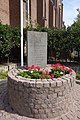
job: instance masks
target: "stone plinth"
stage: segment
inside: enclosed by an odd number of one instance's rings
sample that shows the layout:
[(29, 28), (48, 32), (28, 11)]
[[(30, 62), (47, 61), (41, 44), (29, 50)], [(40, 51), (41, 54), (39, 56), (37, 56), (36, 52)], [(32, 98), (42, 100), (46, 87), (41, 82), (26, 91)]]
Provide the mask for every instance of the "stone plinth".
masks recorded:
[[(8, 75), (8, 95), (9, 103), (14, 110), (15, 111), (20, 114), (26, 116), (33, 118), (42, 119), (48, 119), (48, 120), (52, 118), (52, 120), (53, 120), (60, 117), (65, 114), (67, 114), (71, 111), (73, 110), (75, 114), (74, 101), (74, 92), (75, 78), (75, 74), (70, 75), (66, 75), (60, 78), (48, 79), (36, 79), (38, 80), (33, 79), (29, 79), (18, 76), (17, 77), (17, 72), (20, 71), (24, 70), (22, 69), (14, 69), (10, 71)], [(76, 120), (75, 117), (74, 120)]]

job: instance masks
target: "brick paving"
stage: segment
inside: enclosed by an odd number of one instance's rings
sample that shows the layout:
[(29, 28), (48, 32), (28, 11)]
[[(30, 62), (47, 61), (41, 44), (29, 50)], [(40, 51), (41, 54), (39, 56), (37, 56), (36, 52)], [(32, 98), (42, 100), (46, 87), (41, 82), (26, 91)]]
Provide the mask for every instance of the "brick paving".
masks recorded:
[[(30, 118), (23, 116), (18, 115), (20, 114), (15, 113), (13, 109), (12, 110), (8, 103), (7, 96), (7, 81), (0, 81), (0, 120), (37, 120), (35, 119)], [(80, 85), (78, 84), (76, 84), (75, 87), (75, 95), (76, 95), (75, 99), (76, 111), (78, 111), (73, 114), (73, 112), (72, 110), (69, 114), (65, 115), (64, 114), (61, 118), (55, 119), (57, 120), (74, 120), (74, 118), (76, 115), (77, 113), (77, 117), (76, 120), (80, 120)], [(54, 120), (54, 119), (50, 119), (53, 120)]]
[(76, 96), (75, 97), (77, 110), (77, 116), (78, 120), (80, 120), (80, 85), (78, 84), (77, 83), (75, 88), (76, 94), (75, 93)]

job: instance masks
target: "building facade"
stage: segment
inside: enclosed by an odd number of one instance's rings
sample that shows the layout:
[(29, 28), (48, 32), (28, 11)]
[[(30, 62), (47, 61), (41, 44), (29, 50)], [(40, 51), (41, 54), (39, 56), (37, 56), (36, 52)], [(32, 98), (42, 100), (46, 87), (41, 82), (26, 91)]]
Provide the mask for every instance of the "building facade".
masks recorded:
[[(14, 27), (16, 26), (20, 26), (20, 0), (0, 0), (0, 21), (2, 24), (6, 24), (10, 25)], [(24, 3), (24, 11), (23, 9), (24, 13), (24, 28), (26, 25), (26, 0), (24, 0), (23, 5)]]
[(28, 0), (28, 21), (34, 25), (37, 23), (41, 26), (53, 27), (62, 28), (63, 26), (63, 4), (62, 0)]
[[(41, 26), (53, 27), (53, 26), (58, 28), (62, 28), (63, 24), (63, 4), (62, 0), (23, 0), (24, 8), (24, 27), (26, 27), (26, 19), (27, 17), (28, 15), (28, 24), (30, 24), (30, 23), (34, 25), (37, 23), (38, 24)], [(20, 0), (1, 0), (0, 3), (0, 22), (4, 23), (2, 24), (7, 24), (13, 26), (20, 26)], [(26, 13), (27, 15), (26, 17)]]
[(9, 24), (10, 23), (9, 18), (9, 0), (0, 0), (0, 22), (4, 23), (5, 24)]

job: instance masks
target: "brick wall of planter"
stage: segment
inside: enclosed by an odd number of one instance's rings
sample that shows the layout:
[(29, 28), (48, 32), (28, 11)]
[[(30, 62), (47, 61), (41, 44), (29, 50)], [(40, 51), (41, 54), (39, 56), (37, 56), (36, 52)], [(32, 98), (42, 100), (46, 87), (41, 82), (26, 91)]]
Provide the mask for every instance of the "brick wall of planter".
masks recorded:
[(61, 115), (69, 113), (69, 111), (74, 110), (74, 93), (75, 79), (75, 75), (74, 71), (72, 75), (66, 75), (61, 78), (48, 79), (42, 79), (44, 80), (39, 79), (37, 80), (33, 79), (29, 79), (18, 76), (17, 77), (17, 72), (20, 71), (22, 71), (22, 69), (14, 69), (10, 71), (8, 75), (8, 93), (9, 103), (14, 110), (20, 114), (26, 116), (39, 119), (45, 119), (47, 118), (49, 120), (49, 118), (54, 118), (54, 119), (61, 116)]

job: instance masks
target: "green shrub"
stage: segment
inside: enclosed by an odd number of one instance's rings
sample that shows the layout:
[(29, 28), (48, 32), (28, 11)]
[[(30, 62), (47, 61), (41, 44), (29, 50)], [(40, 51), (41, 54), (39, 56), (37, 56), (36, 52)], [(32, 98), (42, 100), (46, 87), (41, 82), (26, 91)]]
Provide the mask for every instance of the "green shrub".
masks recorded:
[(79, 81), (80, 80), (80, 71), (76, 73), (76, 77)]
[[(72, 26), (67, 28), (68, 29), (61, 29), (53, 28), (41, 27), (38, 25), (34, 27), (31, 24), (29, 27), (28, 25), (24, 31), (24, 40), (26, 40), (26, 32), (28, 31), (32, 31), (47, 32), (48, 34), (48, 58), (53, 56), (54, 53), (54, 57), (58, 59), (58, 60), (61, 59), (72, 59), (71, 56), (71, 54), (75, 49), (78, 53), (79, 56), (80, 46), (80, 27), (77, 26), (77, 27)], [(20, 28), (16, 27), (14, 28), (10, 26), (6, 25), (2, 25), (0, 22), (0, 60), (5, 59), (3, 58), (7, 58), (7, 59), (11, 57), (13, 53), (12, 50), (14, 51), (17, 49), (15, 48), (20, 48)], [(78, 62), (80, 58), (78, 56)]]
[(8, 71), (0, 71), (0, 80), (7, 79)]
[(9, 59), (11, 54), (11, 51), (14, 47), (14, 51), (16, 47), (20, 47), (20, 29), (18, 28), (14, 28), (10, 26), (6, 25), (2, 25), (0, 22), (0, 60), (4, 60), (5, 58), (8, 59)]
[[(75, 27), (74, 25), (71, 26), (65, 29), (65, 28), (60, 29), (54, 28), (41, 27), (38, 25), (34, 27), (31, 25), (29, 26), (27, 26), (26, 31), (32, 31), (47, 32), (48, 34), (48, 58), (53, 56), (53, 54), (55, 54), (54, 57), (58, 59), (58, 60), (61, 59), (66, 59), (67, 62), (67, 58), (68, 59), (72, 60), (73, 58), (71, 55), (71, 54), (73, 51), (74, 50), (78, 52), (79, 55), (80, 48), (80, 27), (79, 27), (80, 25), (78, 26)], [(80, 61), (80, 59), (78, 54), (78, 59), (76, 60)], [(78, 23), (80, 24), (80, 22)]]

